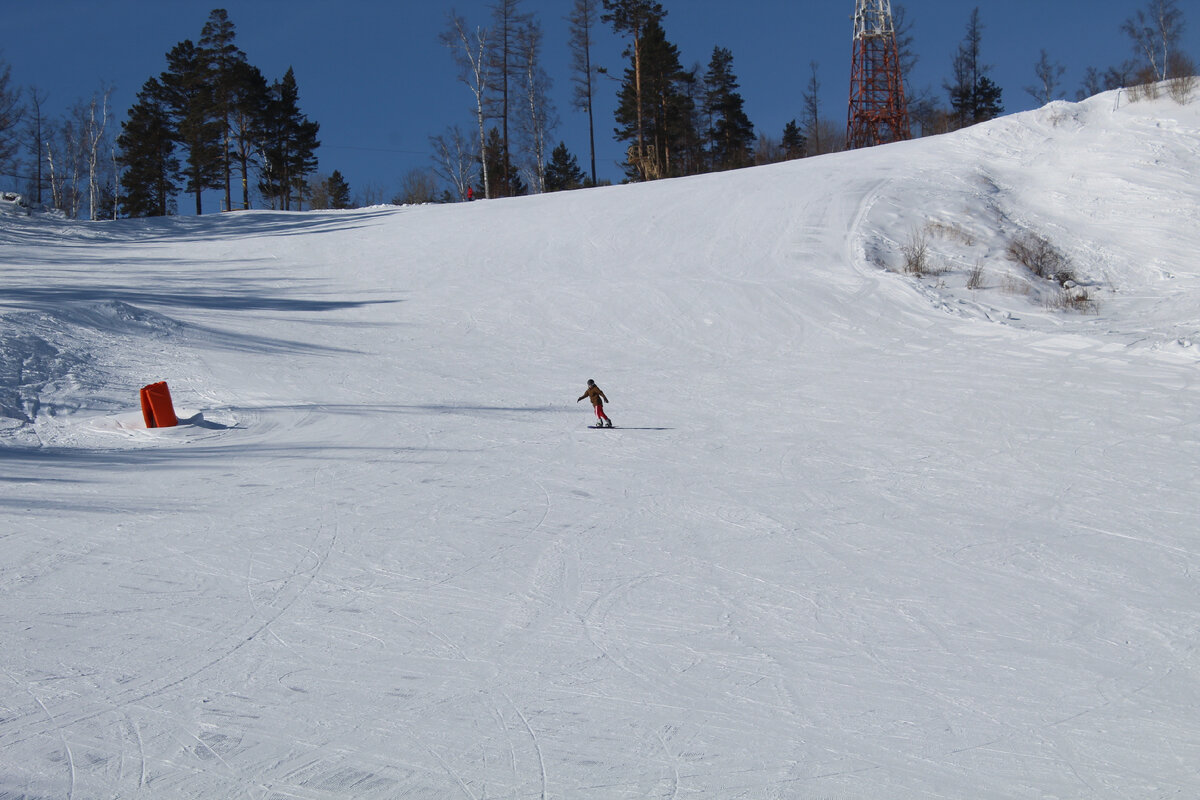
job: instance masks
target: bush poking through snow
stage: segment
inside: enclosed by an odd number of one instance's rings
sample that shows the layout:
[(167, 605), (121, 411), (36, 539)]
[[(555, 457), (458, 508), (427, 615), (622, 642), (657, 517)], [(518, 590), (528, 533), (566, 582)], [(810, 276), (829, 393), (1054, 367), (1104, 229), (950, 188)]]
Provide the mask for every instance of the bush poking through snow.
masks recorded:
[(1049, 298), (1046, 302), (1046, 306), (1052, 310), (1073, 311), (1084, 313), (1098, 313), (1099, 304), (1088, 289), (1076, 286), (1064, 287), (1062, 291)]
[(1187, 74), (1173, 77), (1167, 80), (1167, 90), (1170, 97), (1180, 105), (1186, 105), (1191, 101), (1193, 93), (1197, 85), (1198, 79), (1195, 74)]
[(968, 273), (967, 288), (971, 290), (978, 290), (984, 286), (984, 278), (985, 272), (982, 263), (978, 262)]
[(921, 277), (931, 274), (928, 236), (925, 230), (914, 228), (907, 242), (902, 245), (901, 249), (904, 260), (904, 273)]
[(1043, 236), (1029, 231), (1008, 244), (1007, 254), (1013, 260), (1023, 265), (1035, 275), (1045, 279), (1052, 280), (1065, 287), (1068, 282), (1074, 282), (1076, 278), (1068, 258)]

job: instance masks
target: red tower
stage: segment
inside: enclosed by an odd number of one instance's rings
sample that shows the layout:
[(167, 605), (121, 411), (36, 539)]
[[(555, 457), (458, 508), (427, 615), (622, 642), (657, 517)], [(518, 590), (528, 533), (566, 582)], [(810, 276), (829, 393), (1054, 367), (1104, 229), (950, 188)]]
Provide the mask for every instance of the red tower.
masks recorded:
[(855, 0), (853, 55), (847, 133), (847, 150), (909, 139), (911, 135), (890, 0)]

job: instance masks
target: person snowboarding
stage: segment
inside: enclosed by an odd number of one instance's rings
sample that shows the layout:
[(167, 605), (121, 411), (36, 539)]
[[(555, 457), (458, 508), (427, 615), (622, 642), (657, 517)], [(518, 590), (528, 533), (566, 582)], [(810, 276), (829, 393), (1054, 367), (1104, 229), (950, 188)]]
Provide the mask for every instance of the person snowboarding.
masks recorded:
[(608, 402), (608, 399), (603, 392), (595, 383), (593, 379), (588, 379), (586, 392), (576, 400), (579, 402), (586, 398), (590, 399), (597, 417), (597, 423), (594, 427), (605, 427), (609, 428), (613, 427), (612, 422), (605, 413), (603, 407), (604, 402)]

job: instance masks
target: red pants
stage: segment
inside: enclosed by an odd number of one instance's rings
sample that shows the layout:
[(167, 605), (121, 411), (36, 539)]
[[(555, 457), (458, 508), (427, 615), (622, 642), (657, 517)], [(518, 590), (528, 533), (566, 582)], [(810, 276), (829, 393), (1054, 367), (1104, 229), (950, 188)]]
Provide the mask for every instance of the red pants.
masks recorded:
[(605, 413), (602, 405), (596, 404), (594, 408), (596, 415), (599, 420), (611, 422)]

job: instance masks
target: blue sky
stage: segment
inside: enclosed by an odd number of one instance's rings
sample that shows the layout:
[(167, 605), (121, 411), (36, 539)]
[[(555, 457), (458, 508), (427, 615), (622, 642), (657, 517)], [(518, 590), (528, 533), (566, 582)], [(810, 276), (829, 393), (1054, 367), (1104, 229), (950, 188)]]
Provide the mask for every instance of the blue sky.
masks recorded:
[[(166, 51), (185, 38), (197, 39), (212, 8), (226, 7), (237, 30), (238, 45), (270, 81), (295, 68), (303, 112), (321, 124), (320, 170), (340, 170), (356, 193), (370, 183), (390, 199), (405, 172), (430, 165), (429, 138), (456, 124), (470, 130), (471, 94), (458, 80), (450, 56), (437, 42), (452, 8), (473, 24), (488, 25), (490, 0), (419, 1), (413, 0), (206, 0), (42, 0), (35, 2), (0, 3), (0, 57), (11, 66), (13, 82), (49, 93), (50, 113), (58, 113), (107, 84), (114, 86), (113, 102), (120, 121), (141, 84), (164, 69)], [(759, 131), (778, 137), (787, 121), (801, 115), (802, 96), (810, 76), (810, 61), (819, 63), (822, 115), (844, 121), (848, 96), (852, 0), (665, 0), (667, 37), (680, 47), (683, 64), (706, 66), (715, 45), (730, 49), (749, 117)], [(1034, 82), (1034, 65), (1042, 48), (1067, 69), (1062, 82), (1069, 99), (1074, 99), (1087, 66), (1105, 68), (1133, 54), (1119, 26), (1148, 0), (980, 0), (983, 56), (1002, 92), (1006, 112), (1030, 109), (1034, 101), (1022, 88)], [(906, 0), (905, 5), (920, 59), (911, 82), (945, 96), (941, 88), (975, 3), (946, 0)], [(555, 133), (586, 165), (587, 139), (585, 115), (571, 110), (565, 20), (574, 0), (524, 0), (522, 8), (539, 16), (545, 31), (544, 65), (555, 81), (552, 92), (561, 122)], [(611, 137), (616, 83), (602, 80), (597, 107), (597, 159), (600, 176), (619, 181), (623, 147)], [(605, 26), (594, 59), (619, 76), (623, 43)], [(1187, 21), (1184, 50), (1200, 61), (1200, 15), (1181, 2)]]

